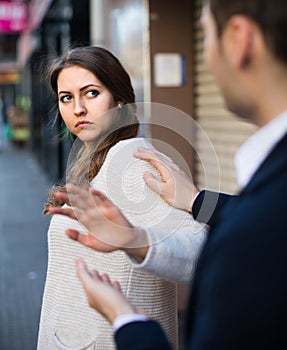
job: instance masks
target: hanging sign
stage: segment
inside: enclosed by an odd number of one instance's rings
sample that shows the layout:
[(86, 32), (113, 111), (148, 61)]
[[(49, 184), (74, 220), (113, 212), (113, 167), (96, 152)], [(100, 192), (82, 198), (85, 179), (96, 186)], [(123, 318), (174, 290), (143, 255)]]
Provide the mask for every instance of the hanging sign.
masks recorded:
[(26, 29), (27, 22), (27, 8), (25, 3), (0, 1), (0, 33), (19, 33)]

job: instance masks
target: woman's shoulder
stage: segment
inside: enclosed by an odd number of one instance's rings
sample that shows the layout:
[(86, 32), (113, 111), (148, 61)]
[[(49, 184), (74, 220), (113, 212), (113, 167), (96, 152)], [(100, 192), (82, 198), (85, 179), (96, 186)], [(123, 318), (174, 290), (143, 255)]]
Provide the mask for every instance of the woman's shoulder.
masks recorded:
[(138, 147), (152, 147), (151, 143), (144, 138), (139, 137), (120, 141), (110, 149), (104, 162), (99, 172), (90, 184), (97, 186), (105, 184), (105, 185), (111, 192), (111, 188), (122, 186), (125, 190), (134, 186), (144, 186), (143, 174), (148, 171), (154, 173), (156, 173), (155, 169), (147, 162), (143, 160), (134, 157), (134, 155), (137, 151)]
[(136, 137), (138, 138), (133, 138), (125, 140), (120, 141), (112, 147), (111, 148), (108, 153), (106, 158), (105, 163), (114, 160), (115, 157), (119, 157), (123, 160), (127, 160), (128, 158), (133, 159), (135, 159), (132, 154), (136, 153), (138, 148), (140, 147), (149, 148), (153, 147), (151, 143), (146, 139), (142, 137)]
[(139, 147), (143, 147), (148, 148), (153, 147), (150, 142), (146, 139), (142, 137), (134, 138), (120, 141), (110, 149), (104, 162), (99, 172), (96, 177), (97, 181), (100, 181), (100, 179), (104, 179), (106, 183), (107, 179), (113, 179), (113, 182), (121, 181), (125, 178), (129, 184), (128, 179), (138, 180), (140, 182), (144, 182), (143, 177), (143, 173), (147, 171), (152, 171), (155, 169), (147, 162), (134, 157), (134, 155)]
[(132, 152), (136, 152), (137, 148), (140, 147), (149, 148), (153, 147), (151, 143), (146, 138), (142, 137), (135, 137), (137, 138), (133, 138), (119, 141), (118, 143), (111, 148), (109, 153), (115, 151), (117, 151), (121, 149), (125, 149), (125, 151), (131, 150)]

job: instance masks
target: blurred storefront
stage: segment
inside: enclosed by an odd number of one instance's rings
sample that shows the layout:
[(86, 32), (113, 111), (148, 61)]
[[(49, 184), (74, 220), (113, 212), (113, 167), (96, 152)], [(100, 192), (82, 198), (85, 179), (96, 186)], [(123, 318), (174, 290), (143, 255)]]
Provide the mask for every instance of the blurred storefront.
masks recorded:
[(16, 52), (16, 43), (21, 32), (26, 28), (28, 16), (26, 4), (22, 1), (14, 2), (4, 1), (0, 1), (0, 92), (1, 106), (3, 103), (3, 108), (5, 123), (7, 122), (7, 116), (6, 111), (8, 107), (14, 104), (16, 92), (15, 93), (15, 88), (20, 80), (20, 77), (15, 60)]
[(17, 63), (21, 73), (21, 80), (18, 86), (18, 94), (31, 102), (29, 111), (31, 134), (31, 147), (42, 166), (44, 170), (52, 181), (56, 181), (64, 176), (68, 156), (71, 144), (71, 140), (61, 138), (61, 133), (63, 129), (63, 125), (60, 120), (55, 121), (55, 101), (52, 97), (45, 81), (45, 69), (49, 61), (54, 57), (61, 54), (74, 43), (89, 44), (89, 0), (81, 0), (80, 2), (75, 0), (31, 0), (28, 5), (29, 13), (29, 21), (26, 29), (19, 38), (17, 45)]

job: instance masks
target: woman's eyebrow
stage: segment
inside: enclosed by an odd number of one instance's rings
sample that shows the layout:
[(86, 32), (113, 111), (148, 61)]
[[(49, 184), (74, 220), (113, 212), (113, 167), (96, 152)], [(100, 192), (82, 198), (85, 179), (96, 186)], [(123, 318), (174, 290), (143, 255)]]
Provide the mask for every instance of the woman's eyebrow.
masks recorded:
[[(102, 88), (103, 87), (97, 84), (90, 84), (86, 85), (79, 90), (82, 91), (90, 87)], [(72, 92), (68, 91), (60, 91), (59, 90), (58, 95), (63, 94), (69, 94)]]
[(70, 94), (70, 92), (68, 91), (60, 91), (59, 90), (58, 95), (63, 94)]
[(81, 88), (80, 91), (82, 91), (90, 87), (102, 88), (100, 87), (103, 87), (97, 84), (92, 84), (94, 83), (90, 84), (89, 84)]

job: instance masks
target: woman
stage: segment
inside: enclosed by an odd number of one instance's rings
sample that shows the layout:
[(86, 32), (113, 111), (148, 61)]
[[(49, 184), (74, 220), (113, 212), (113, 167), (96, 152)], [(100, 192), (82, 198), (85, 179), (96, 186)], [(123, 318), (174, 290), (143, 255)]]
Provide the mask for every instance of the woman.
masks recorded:
[[(104, 193), (115, 203), (134, 226), (149, 227), (156, 227), (163, 232), (170, 234), (180, 227), (189, 227), (194, 224), (191, 216), (179, 210), (173, 209), (144, 185), (143, 175), (147, 170), (157, 175), (150, 164), (132, 157), (137, 148), (150, 146), (143, 138), (136, 138), (139, 126), (136, 116), (135, 99), (133, 89), (128, 75), (118, 60), (107, 50), (97, 47), (81, 47), (68, 52), (64, 57), (60, 58), (50, 67), (50, 85), (58, 100), (59, 112), (67, 128), (77, 139), (72, 155), (72, 160), (68, 166), (67, 181), (85, 188), (92, 186)], [(150, 316), (159, 321), (174, 345), (176, 344), (176, 285), (133, 267), (126, 255), (120, 251), (104, 254), (87, 248), (70, 239), (64, 234), (67, 229), (85, 230), (77, 221), (63, 215), (54, 215), (51, 220), (48, 235), (49, 254), (48, 267), (41, 316), (38, 344), (39, 350), (60, 349), (114, 349), (112, 330), (106, 320), (87, 306), (85, 294), (74, 269), (74, 259), (81, 255), (90, 267), (109, 274), (113, 280), (117, 280), (121, 284), (124, 295), (136, 306), (145, 310)], [(45, 206), (45, 211), (49, 213), (49, 206), (62, 205), (54, 195), (57, 191), (65, 191), (65, 186), (60, 188), (56, 186), (51, 189), (48, 202)], [(195, 245), (202, 243), (202, 234), (198, 234), (194, 239)]]

